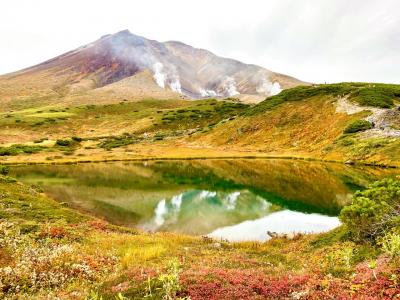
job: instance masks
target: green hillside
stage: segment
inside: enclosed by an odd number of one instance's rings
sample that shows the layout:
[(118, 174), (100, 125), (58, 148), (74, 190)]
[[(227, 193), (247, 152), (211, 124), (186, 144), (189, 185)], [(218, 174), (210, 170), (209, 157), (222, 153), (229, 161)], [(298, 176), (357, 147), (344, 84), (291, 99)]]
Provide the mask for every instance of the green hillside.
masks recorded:
[(0, 161), (16, 162), (33, 161), (69, 161), (119, 159), (170, 156), (179, 157), (194, 156), (198, 157), (221, 156), (281, 156), (343, 161), (357, 161), (370, 164), (397, 165), (400, 160), (400, 112), (397, 107), (400, 100), (400, 85), (365, 83), (341, 83), (309, 86), (301, 86), (286, 90), (255, 105), (244, 104), (233, 98), (222, 100), (209, 99), (201, 100), (146, 100), (138, 101), (128, 98), (117, 103), (96, 103), (78, 106), (61, 102), (50, 105), (0, 112)]

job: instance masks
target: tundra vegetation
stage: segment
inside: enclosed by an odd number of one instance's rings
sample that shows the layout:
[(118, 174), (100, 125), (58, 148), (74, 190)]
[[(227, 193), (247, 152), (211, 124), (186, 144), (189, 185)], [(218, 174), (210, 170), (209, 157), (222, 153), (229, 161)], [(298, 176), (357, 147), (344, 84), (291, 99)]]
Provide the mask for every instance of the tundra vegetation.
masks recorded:
[(256, 242), (246, 242), (234, 243), (214, 240), (204, 237), (192, 237), (169, 233), (149, 233), (113, 225), (91, 216), (81, 214), (45, 196), (38, 187), (23, 184), (5, 174), (9, 172), (3, 168), (0, 177), (0, 289), (3, 299), (40, 299), (44, 297), (57, 297), (65, 299), (252, 299), (294, 298), (299, 299), (348, 298), (391, 299), (399, 297), (400, 255), (400, 183), (398, 179), (386, 179), (373, 183), (366, 189), (355, 194), (352, 203), (344, 207), (340, 215), (343, 225), (329, 233), (314, 235), (297, 235), (293, 238), (278, 236), (264, 243)]
[[(400, 124), (400, 112), (398, 108), (400, 97), (400, 85), (365, 83), (341, 83), (335, 84), (300, 86), (286, 90), (255, 105), (240, 103), (237, 99), (169, 100), (159, 100), (149, 99), (140, 101), (129, 99), (115, 103), (115, 99), (109, 103), (77, 105), (59, 100), (57, 105), (42, 105), (34, 100), (32, 106), (0, 111), (0, 160), (6, 162), (59, 161), (64, 162), (113, 160), (146, 157), (164, 157), (181, 158), (189, 155), (198, 157), (227, 156), (279, 156), (341, 161), (349, 160), (378, 165), (397, 165), (400, 160), (400, 133), (393, 133)], [(386, 110), (386, 117), (376, 129), (374, 122), (365, 120), (373, 113), (371, 109)], [(365, 109), (350, 113), (337, 110), (338, 99), (345, 99), (351, 104)], [(382, 124), (393, 132), (389, 135), (382, 128)], [(369, 133), (369, 129), (374, 129), (373, 134)]]
[[(379, 181), (354, 195), (352, 203), (339, 214), (344, 225), (328, 233), (316, 235), (297, 235), (293, 238), (276, 237), (265, 243), (251, 242), (233, 243), (170, 233), (149, 233), (108, 223), (103, 220), (74, 211), (64, 203), (58, 203), (43, 194), (40, 188), (23, 184), (9, 176), (9, 168), (5, 165), (0, 167), (0, 296), (9, 299), (42, 299), (48, 297), (67, 299), (268, 299), (291, 298), (295, 299), (360, 298), (392, 299), (400, 295), (399, 178)], [(396, 108), (400, 100), (400, 87), (396, 85), (356, 83), (336, 84), (298, 87), (286, 90), (253, 106), (230, 100), (207, 99), (192, 101), (154, 99), (80, 105), (59, 101), (54, 106), (31, 98), (36, 107), (9, 106), (6, 111), (0, 111), (0, 162), (5, 164), (40, 162), (67, 162), (109, 160), (155, 157), (276, 156), (357, 162), (375, 165), (400, 166), (400, 138), (378, 131), (378, 135), (367, 135), (373, 124), (364, 120), (372, 114), (368, 109), (351, 114), (336, 111), (337, 100), (345, 98), (352, 104), (388, 110), (395, 125), (400, 123)]]

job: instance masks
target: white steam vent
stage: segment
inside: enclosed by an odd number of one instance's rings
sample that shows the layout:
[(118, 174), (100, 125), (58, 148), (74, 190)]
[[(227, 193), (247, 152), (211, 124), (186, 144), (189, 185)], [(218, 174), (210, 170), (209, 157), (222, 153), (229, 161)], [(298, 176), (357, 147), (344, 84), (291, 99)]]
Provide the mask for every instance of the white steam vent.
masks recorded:
[(158, 62), (153, 65), (154, 76), (153, 76), (158, 86), (162, 87), (160, 88), (165, 88), (165, 87), (166, 74), (163, 73), (163, 68), (164, 70), (163, 64), (159, 62)]
[(235, 79), (232, 77), (226, 77), (226, 78), (223, 84), (224, 94), (226, 94), (228, 96), (234, 96), (240, 94), (237, 90), (236, 83)]
[(218, 95), (217, 92), (216, 92), (213, 90), (200, 89), (199, 92), (202, 97), (216, 97)]
[(154, 74), (153, 76), (156, 82), (159, 87), (164, 88), (166, 87), (166, 84), (168, 84), (172, 91), (177, 92), (182, 94), (182, 89), (179, 76), (176, 71), (175, 67), (173, 65), (165, 67), (161, 62), (157, 62), (152, 66)]
[(171, 77), (173, 77), (171, 82), (170, 85), (171, 90), (173, 90), (175, 92), (181, 93), (182, 95), (182, 91), (181, 84), (179, 78), (180, 77), (176, 74), (175, 74)]
[(264, 79), (263, 79), (256, 89), (257, 91), (257, 93), (266, 95), (271, 96), (279, 94), (282, 90), (280, 85), (279, 82), (274, 82), (272, 83), (271, 81)]

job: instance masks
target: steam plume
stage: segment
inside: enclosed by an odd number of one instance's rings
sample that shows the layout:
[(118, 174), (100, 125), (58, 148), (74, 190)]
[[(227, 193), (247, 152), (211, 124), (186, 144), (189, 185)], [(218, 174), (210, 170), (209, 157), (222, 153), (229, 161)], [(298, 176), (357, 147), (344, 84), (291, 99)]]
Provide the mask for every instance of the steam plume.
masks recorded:
[(226, 77), (224, 84), (224, 94), (228, 96), (234, 96), (240, 94), (237, 90), (236, 83), (236, 82), (233, 77)]
[(200, 89), (199, 92), (202, 97), (214, 97), (218, 95), (214, 90), (212, 90)]
[(160, 88), (165, 88), (165, 84), (166, 76), (163, 72), (163, 64), (159, 62), (158, 62), (153, 65), (154, 76), (153, 76), (158, 86), (162, 87)]
[(282, 90), (280, 85), (279, 82), (273, 82), (269, 81), (264, 78), (261, 81), (261, 82), (257, 88), (256, 87), (257, 93), (258, 93), (266, 95), (271, 96), (279, 94)]
[(182, 94), (181, 84), (179, 79), (179, 75), (175, 74), (174, 74), (170, 77), (172, 77), (172, 80), (170, 84), (170, 88), (174, 91)]

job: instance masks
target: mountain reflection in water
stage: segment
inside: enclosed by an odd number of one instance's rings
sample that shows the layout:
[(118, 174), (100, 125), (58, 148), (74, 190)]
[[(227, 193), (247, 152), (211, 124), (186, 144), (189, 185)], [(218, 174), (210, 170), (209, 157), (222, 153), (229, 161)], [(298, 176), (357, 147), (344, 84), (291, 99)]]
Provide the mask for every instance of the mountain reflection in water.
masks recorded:
[(206, 235), (233, 240), (253, 239), (258, 240), (266, 240), (268, 230), (282, 233), (291, 232), (316, 232), (328, 230), (340, 224), (336, 218), (342, 206), (349, 202), (355, 190), (362, 189), (371, 182), (384, 177), (397, 175), (395, 170), (361, 167), (353, 167), (345, 165), (302, 161), (262, 159), (239, 159), (235, 160), (200, 160), (97, 163), (70, 165), (38, 165), (13, 167), (10, 174), (22, 181), (40, 186), (51, 197), (72, 207), (97, 216), (115, 224), (140, 228), (151, 231), (169, 231), (195, 235)]

